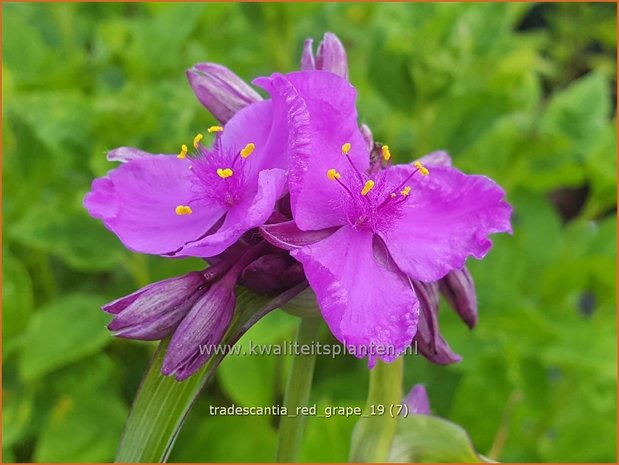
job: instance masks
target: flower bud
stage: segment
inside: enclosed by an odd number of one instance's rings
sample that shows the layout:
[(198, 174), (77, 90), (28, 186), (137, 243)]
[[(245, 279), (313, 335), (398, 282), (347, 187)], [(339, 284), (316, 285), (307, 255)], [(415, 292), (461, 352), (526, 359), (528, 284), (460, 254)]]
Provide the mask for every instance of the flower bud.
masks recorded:
[(452, 271), (439, 281), (439, 289), (449, 303), (456, 311), (463, 321), (472, 329), (476, 324), (478, 319), (476, 293), (475, 286), (471, 275), (466, 267), (461, 270), (456, 270)]
[(285, 270), (288, 268), (290, 260), (283, 254), (270, 254), (262, 256), (255, 260), (246, 267), (241, 274), (240, 283), (249, 289), (255, 292), (265, 294), (274, 292), (283, 288), (283, 278)]
[(348, 68), (346, 52), (344, 46), (335, 34), (331, 33), (325, 33), (317, 51), (316, 58), (316, 68), (320, 70), (328, 71), (338, 75), (348, 80)]
[(334, 33), (325, 33), (317, 51), (315, 59), (312, 48), (313, 39), (305, 39), (301, 60), (301, 70), (322, 70), (332, 72), (348, 80), (348, 68), (346, 52), (344, 46)]
[(232, 320), (236, 301), (234, 286), (226, 282), (217, 282), (196, 302), (176, 330), (169, 344), (162, 366), (162, 373), (167, 376), (174, 375), (177, 380), (181, 381), (189, 377), (203, 366), (216, 352), (216, 345), (220, 344)]
[(307, 38), (304, 42), (303, 50), (301, 58), (301, 71), (310, 71), (316, 69), (315, 61), (313, 51), (313, 38)]
[(425, 388), (422, 384), (417, 384), (413, 386), (413, 387), (405, 397), (404, 400), (404, 404), (408, 406), (408, 413), (412, 414), (425, 415), (430, 415), (430, 406), (428, 397), (427, 392)]
[(251, 104), (262, 100), (261, 96), (244, 81), (226, 67), (212, 63), (199, 63), (186, 72), (190, 85), (199, 101), (222, 123), (226, 123), (236, 113), (243, 108)]
[(428, 283), (414, 282), (414, 288), (420, 303), (420, 315), (417, 328), (417, 332), (414, 338), (417, 348), (421, 354), (433, 363), (444, 365), (459, 362), (462, 358), (452, 351), (450, 347), (440, 334), (438, 324), (438, 285), (435, 283)]
[(116, 300), (102, 307), (105, 312), (116, 315), (107, 327), (114, 336), (132, 339), (147, 340), (156, 340), (161, 339), (169, 335), (188, 312), (197, 299), (206, 291), (201, 287), (205, 282), (201, 272), (192, 272), (182, 276), (168, 279), (151, 284), (129, 295)]

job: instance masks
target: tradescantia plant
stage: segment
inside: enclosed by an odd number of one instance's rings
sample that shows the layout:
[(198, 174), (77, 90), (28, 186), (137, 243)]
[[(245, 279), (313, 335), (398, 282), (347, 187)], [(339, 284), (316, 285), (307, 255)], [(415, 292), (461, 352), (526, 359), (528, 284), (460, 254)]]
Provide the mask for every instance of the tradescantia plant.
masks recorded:
[[(437, 316), (439, 291), (471, 329), (477, 321), (475, 287), (465, 264), (468, 257), (483, 258), (491, 247), (490, 234), (511, 231), (511, 209), (500, 186), (484, 176), (464, 174), (452, 166), (448, 153), (436, 151), (408, 165), (393, 165), (390, 146), (374, 142), (369, 128), (358, 123), (355, 88), (349, 83), (345, 49), (334, 34), (326, 34), (314, 57), (310, 38), (305, 42), (300, 71), (257, 78), (254, 82), (270, 95), (266, 100), (227, 68), (213, 63), (198, 63), (186, 73), (197, 98), (221, 123), (194, 137), (190, 150), (182, 143), (178, 154), (150, 154), (136, 148), (122, 147), (109, 152), (108, 160), (122, 162), (106, 176), (94, 181), (83, 205), (132, 251), (172, 258), (201, 257), (209, 264), (205, 269), (152, 284), (102, 307), (114, 317), (108, 327), (114, 336), (144, 340), (163, 340), (137, 397), (117, 457), (121, 461), (164, 461), (193, 401), (226, 354), (202, 350), (204, 346), (233, 345), (248, 328), (273, 309), (285, 307), (309, 286), (313, 297), (300, 322), (298, 340), (308, 344), (316, 337), (321, 315), (334, 336), (358, 358), (367, 358), (371, 378), (370, 397), (377, 402), (401, 402), (401, 355), (414, 343), (426, 358), (441, 365), (460, 361), (440, 334)], [(386, 417), (360, 420), (350, 456), (356, 460), (388, 460), (398, 420)], [(295, 357), (284, 404), (294, 407), (307, 403), (312, 376), (313, 357)], [(281, 418), (277, 460), (294, 461), (303, 435), (303, 419)]]

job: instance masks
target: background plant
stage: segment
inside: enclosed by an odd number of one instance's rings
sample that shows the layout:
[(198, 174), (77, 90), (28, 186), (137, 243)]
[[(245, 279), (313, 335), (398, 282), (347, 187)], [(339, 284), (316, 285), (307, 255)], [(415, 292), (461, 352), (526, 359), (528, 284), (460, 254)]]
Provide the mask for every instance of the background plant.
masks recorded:
[[(151, 282), (199, 267), (195, 260), (168, 260), (129, 253), (102, 226), (88, 217), (80, 204), (92, 178), (108, 171), (105, 150), (131, 144), (152, 152), (176, 153), (179, 144), (214, 122), (194, 98), (182, 71), (199, 61), (221, 61), (247, 80), (264, 72), (296, 70), (303, 39), (333, 30), (343, 41), (349, 54), (351, 80), (360, 92), (359, 112), (378, 140), (388, 141), (396, 161), (407, 161), (434, 149), (447, 149), (462, 170), (487, 174), (505, 187), (515, 210), (513, 237), (495, 237), (496, 246), (482, 265), (470, 264), (479, 292), (480, 324), (469, 334), (446, 308), (441, 315), (442, 332), (465, 361), (449, 368), (433, 366), (420, 357), (406, 358), (406, 384), (426, 383), (434, 412), (465, 427), (479, 452), (503, 461), (614, 461), (616, 452), (616, 121), (616, 5), (610, 4), (6, 4), (3, 9), (3, 461), (105, 461), (113, 458), (131, 400), (154, 345), (114, 340), (103, 327), (109, 318), (98, 310), (99, 305)], [(228, 357), (193, 410), (171, 457), (172, 461), (270, 461), (274, 455), (276, 419), (267, 417), (209, 417), (208, 405), (268, 405), (280, 403), (290, 361), (283, 357)], [(366, 364), (351, 357), (318, 358), (311, 402), (324, 406), (364, 406), (367, 389)], [(301, 458), (310, 461), (346, 461), (355, 418), (310, 418)], [(275, 312), (248, 334), (257, 343), (280, 343), (293, 337), (295, 318)]]

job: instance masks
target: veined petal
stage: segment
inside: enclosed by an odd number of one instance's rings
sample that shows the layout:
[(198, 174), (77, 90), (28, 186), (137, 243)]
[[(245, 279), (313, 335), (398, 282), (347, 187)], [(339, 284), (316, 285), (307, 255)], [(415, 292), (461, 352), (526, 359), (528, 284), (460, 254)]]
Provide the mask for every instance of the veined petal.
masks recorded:
[[(369, 165), (369, 155), (366, 142), (358, 126), (355, 105), (356, 91), (346, 80), (333, 74), (317, 71), (289, 73), (286, 77), (294, 88), (294, 92), (289, 90), (286, 100), (291, 107), (298, 107), (300, 113), (304, 107), (310, 116), (306, 125), (299, 125), (299, 132), (294, 138), (300, 142), (289, 148), (289, 167), (291, 202), (294, 217), (300, 229), (307, 230), (321, 229), (345, 224), (346, 220), (343, 210), (345, 191), (326, 176), (329, 169), (340, 171), (350, 170), (350, 161), (361, 171), (365, 171)], [(285, 88), (281, 76), (274, 75), (270, 80), (271, 89)], [(347, 157), (342, 154), (342, 145), (351, 143)]]
[(101, 219), (106, 227), (116, 234), (126, 247), (137, 252), (162, 255), (175, 252), (187, 243), (204, 235), (225, 213), (224, 209), (216, 205), (209, 205), (205, 208), (194, 208), (191, 214), (177, 215), (176, 208), (180, 205), (188, 205), (192, 199), (191, 184), (189, 177), (189, 160), (178, 160), (176, 156), (154, 155), (153, 156), (134, 159), (117, 167), (106, 176), (94, 180), (91, 190), (84, 199), (84, 204), (91, 216)]
[(262, 100), (261, 96), (244, 81), (226, 67), (213, 63), (199, 63), (187, 71), (187, 78), (197, 98), (220, 122), (225, 123), (229, 120), (241, 109), (255, 102)]
[(172, 255), (177, 256), (211, 257), (221, 253), (240, 238), (244, 233), (253, 228), (263, 225), (270, 216), (278, 199), (284, 195), (286, 187), (286, 174), (284, 170), (275, 168), (270, 170), (265, 170), (259, 173), (256, 191), (234, 206), (229, 210), (221, 227), (214, 233), (195, 241), (188, 243), (180, 250)]
[(370, 232), (357, 230), (344, 226), (329, 237), (319, 242), (291, 252), (292, 256), (303, 264), (307, 278), (317, 297), (322, 314), (334, 336), (359, 358), (367, 356), (371, 367), (377, 357), (391, 362), (409, 346), (415, 333), (419, 314), (419, 304), (409, 282), (388, 260), (380, 243), (375, 244), (375, 239), (381, 241)]
[[(511, 232), (510, 218), (512, 209), (505, 199), (505, 193), (499, 186), (487, 177), (476, 175), (466, 175), (456, 169), (442, 166), (433, 168), (428, 176), (414, 175), (408, 182), (411, 187), (410, 196), (402, 211), (402, 215), (388, 231), (381, 233), (395, 262), (402, 271), (413, 279), (426, 282), (439, 280), (451, 270), (463, 268), (468, 255), (481, 260), (493, 245), (488, 236), (493, 233)], [(397, 182), (406, 179), (415, 168), (410, 165), (392, 167), (385, 171), (385, 176)]]

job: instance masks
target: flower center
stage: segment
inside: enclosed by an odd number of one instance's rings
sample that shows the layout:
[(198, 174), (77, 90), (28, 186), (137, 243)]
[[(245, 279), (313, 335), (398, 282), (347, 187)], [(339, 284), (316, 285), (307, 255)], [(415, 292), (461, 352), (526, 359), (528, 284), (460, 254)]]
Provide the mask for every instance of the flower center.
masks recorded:
[[(329, 169), (326, 174), (328, 179), (338, 184), (346, 193), (347, 200), (345, 207), (346, 216), (351, 226), (362, 229), (369, 229), (375, 232), (386, 231), (401, 214), (401, 210), (409, 198), (412, 188), (407, 183), (417, 173), (426, 177), (430, 171), (419, 162), (415, 162), (415, 170), (403, 181), (389, 181), (385, 175), (383, 170), (372, 176), (359, 170), (349, 156), (351, 145), (348, 141), (342, 147), (341, 152), (347, 159), (350, 167), (341, 173), (334, 168)], [(381, 151), (382, 156), (385, 161), (389, 161), (391, 157), (389, 146), (383, 145)]]
[[(255, 150), (255, 143), (248, 142), (242, 149), (236, 152), (224, 149), (220, 135), (224, 128), (220, 126), (213, 126), (208, 128), (208, 132), (216, 135), (211, 149), (206, 148), (202, 143), (203, 135), (198, 133), (193, 141), (193, 145), (196, 150), (192, 156), (192, 163), (189, 167), (192, 184), (193, 199), (186, 205), (179, 205), (174, 209), (178, 216), (189, 215), (196, 209), (214, 203), (218, 203), (225, 207), (230, 207), (245, 197), (248, 179), (245, 174), (245, 167), (243, 161), (249, 157)], [(177, 158), (184, 160), (187, 156), (187, 146), (183, 144)]]

